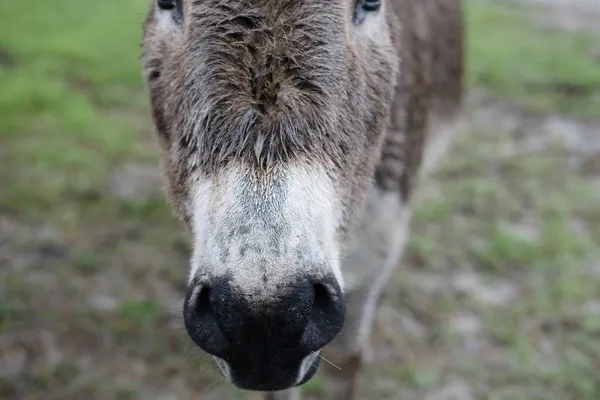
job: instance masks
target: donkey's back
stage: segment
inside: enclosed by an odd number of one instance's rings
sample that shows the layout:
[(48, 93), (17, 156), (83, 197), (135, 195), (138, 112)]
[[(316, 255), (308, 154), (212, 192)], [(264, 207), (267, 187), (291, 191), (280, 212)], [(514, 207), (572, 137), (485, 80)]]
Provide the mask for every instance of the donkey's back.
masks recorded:
[(462, 105), (464, 65), (463, 50), (463, 20), (461, 0), (389, 0), (395, 11), (398, 26), (395, 46), (399, 49), (400, 69), (398, 84), (396, 89), (390, 123), (382, 153), (381, 163), (377, 173), (377, 180), (382, 187), (399, 190), (406, 201), (412, 197), (414, 181), (419, 175), (418, 170), (429, 171), (437, 162), (448, 145)]

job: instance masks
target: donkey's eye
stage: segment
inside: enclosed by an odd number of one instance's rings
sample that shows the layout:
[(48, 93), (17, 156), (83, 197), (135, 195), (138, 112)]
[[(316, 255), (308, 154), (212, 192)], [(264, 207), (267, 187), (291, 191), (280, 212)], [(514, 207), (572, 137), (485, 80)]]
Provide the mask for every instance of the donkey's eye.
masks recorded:
[(362, 0), (362, 8), (366, 11), (378, 11), (381, 6), (381, 0)]
[(158, 8), (161, 10), (170, 12), (175, 23), (180, 24), (183, 22), (182, 0), (156, 0)]
[(172, 10), (176, 8), (176, 1), (174, 0), (157, 0), (157, 4), (160, 9), (165, 10)]
[(363, 23), (368, 13), (378, 11), (381, 7), (382, 0), (356, 0), (356, 3), (353, 18), (353, 24), (359, 25)]

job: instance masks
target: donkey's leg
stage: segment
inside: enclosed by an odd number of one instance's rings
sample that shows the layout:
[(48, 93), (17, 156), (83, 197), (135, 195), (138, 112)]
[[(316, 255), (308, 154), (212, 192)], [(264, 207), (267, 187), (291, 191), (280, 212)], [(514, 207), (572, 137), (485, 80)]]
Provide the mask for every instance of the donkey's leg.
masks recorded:
[(356, 233), (356, 246), (348, 251), (349, 257), (343, 261), (345, 296), (347, 306), (346, 321), (343, 329), (338, 336), (325, 350), (324, 357), (334, 365), (322, 361), (321, 366), (332, 377), (337, 398), (347, 400), (357, 399), (361, 365), (368, 361), (369, 351), (369, 339), (380, 295), (393, 270), (398, 264), (404, 249), (409, 230), (410, 214), (409, 206), (403, 202), (399, 193), (383, 191), (374, 187), (371, 191), (360, 224)]

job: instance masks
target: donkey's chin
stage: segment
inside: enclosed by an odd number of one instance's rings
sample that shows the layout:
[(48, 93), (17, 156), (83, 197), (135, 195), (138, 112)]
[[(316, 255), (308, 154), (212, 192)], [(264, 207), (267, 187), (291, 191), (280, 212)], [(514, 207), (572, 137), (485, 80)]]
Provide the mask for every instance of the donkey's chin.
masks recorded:
[(281, 373), (281, 371), (275, 375), (264, 375), (259, 379), (243, 374), (233, 374), (229, 365), (225, 360), (215, 356), (213, 357), (221, 373), (225, 379), (240, 389), (258, 391), (279, 391), (302, 385), (310, 380), (318, 370), (320, 362), (320, 351), (309, 354), (303, 359), (297, 371), (288, 371), (288, 373)]

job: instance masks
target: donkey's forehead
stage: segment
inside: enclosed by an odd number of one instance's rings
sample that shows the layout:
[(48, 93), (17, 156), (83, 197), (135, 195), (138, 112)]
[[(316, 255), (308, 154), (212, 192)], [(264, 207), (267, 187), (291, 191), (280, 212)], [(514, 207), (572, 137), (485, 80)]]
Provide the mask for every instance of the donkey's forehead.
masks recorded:
[[(360, 135), (354, 130), (361, 125), (359, 121), (352, 121), (353, 105), (361, 102), (347, 91), (347, 82), (357, 82), (357, 66), (348, 61), (352, 56), (343, 44), (343, 29), (334, 14), (344, 15), (338, 4), (337, 11), (331, 2), (325, 11), (323, 3), (311, 0), (242, 0), (220, 1), (207, 0), (189, 4), (195, 9), (189, 13), (191, 20), (181, 66), (184, 70), (180, 77), (172, 109), (180, 110), (176, 130), (180, 138), (179, 145), (189, 157), (189, 162), (203, 170), (225, 165), (231, 159), (270, 168), (277, 163), (300, 158), (334, 161), (342, 157)], [(335, 134), (336, 140), (324, 139)]]
[[(243, 34), (259, 34), (261, 39), (277, 38), (279, 42), (292, 47), (305, 41), (318, 42), (325, 38), (329, 41), (342, 37), (344, 25), (352, 19), (343, 17), (350, 16), (350, 3), (354, 0), (274, 0), (203, 0), (189, 3), (187, 11), (187, 24), (191, 26), (189, 39), (194, 40), (199, 36), (205, 36), (213, 40), (225, 39), (242, 44), (248, 41), (248, 36)], [(271, 50), (274, 44), (267, 41), (262, 44)]]
[(286, 14), (293, 13), (298, 10), (303, 10), (310, 9), (313, 11), (319, 11), (326, 12), (346, 4), (354, 2), (351, 0), (250, 0), (193, 0), (191, 1), (183, 1), (184, 5), (194, 10), (203, 9), (211, 11), (215, 15), (220, 13), (224, 15), (228, 13), (244, 11), (247, 12), (256, 12), (266, 16), (281, 16)]
[[(287, 46), (293, 47), (297, 44), (301, 44), (302, 39), (311, 39), (312, 43), (325, 39), (329, 42), (340, 38), (346, 24), (351, 21), (350, 4), (353, 0), (221, 0), (203, 0), (190, 3), (187, 10), (187, 23), (191, 26), (192, 40), (199, 35), (210, 35), (213, 40), (226, 37), (239, 42), (245, 32), (262, 33), (261, 39), (276, 38)], [(270, 47), (273, 43), (264, 42), (264, 45)]]

